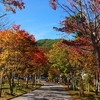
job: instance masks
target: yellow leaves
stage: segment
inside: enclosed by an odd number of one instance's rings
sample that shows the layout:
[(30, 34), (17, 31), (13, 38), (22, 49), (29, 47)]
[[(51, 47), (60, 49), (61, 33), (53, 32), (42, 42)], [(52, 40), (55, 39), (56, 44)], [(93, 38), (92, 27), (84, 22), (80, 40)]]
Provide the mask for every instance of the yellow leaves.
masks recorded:
[(8, 57), (9, 53), (8, 50), (6, 50), (0, 54), (0, 60), (4, 60)]
[(14, 34), (9, 30), (5, 30), (5, 31), (1, 33), (2, 35), (0, 38), (1, 39), (0, 42), (2, 42), (2, 44), (5, 44), (3, 45), (8, 46), (12, 44), (12, 41), (14, 41), (14, 37), (13, 39)]
[(41, 58), (45, 55), (42, 55), (42, 53), (37, 54), (37, 56), (35, 56), (39, 59), (34, 58), (36, 57), (32, 57), (35, 59), (36, 59), (36, 60), (31, 60), (31, 57), (30, 59), (29, 54), (36, 52), (36, 51), (38, 48), (36, 42), (34, 38), (34, 36), (30, 35), (29, 34), (29, 33), (24, 30), (15, 30), (17, 31), (10, 30), (6, 30), (4, 31), (0, 31), (0, 67), (2, 67), (1, 69), (2, 71), (2, 68), (6, 69), (6, 72), (10, 73), (8, 71), (13, 69), (14, 71), (18, 71), (20, 70), (21, 72), (25, 72), (24, 71), (29, 69), (30, 67), (33, 71), (34, 68), (31, 68), (33, 64), (33, 66), (39, 66), (40, 68), (40, 64), (35, 61), (37, 60), (38, 62), (40, 62), (40, 61), (44, 63), (43, 61), (46, 60)]
[(6, 63), (6, 60), (8, 56), (8, 52), (4, 52), (0, 54), (0, 66), (1, 66)]

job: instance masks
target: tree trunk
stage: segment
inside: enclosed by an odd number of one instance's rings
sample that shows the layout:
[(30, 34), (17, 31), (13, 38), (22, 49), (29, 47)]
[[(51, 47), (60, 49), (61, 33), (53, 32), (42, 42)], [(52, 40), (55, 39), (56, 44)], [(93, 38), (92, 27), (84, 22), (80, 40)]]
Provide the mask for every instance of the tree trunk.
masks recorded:
[(27, 75), (26, 80), (26, 87), (28, 88), (29, 79), (29, 75)]
[(72, 87), (74, 91), (75, 89), (75, 81), (74, 76), (73, 74), (72, 81)]
[(69, 77), (67, 81), (68, 85), (68, 89), (69, 91), (70, 83), (70, 79)]
[(75, 72), (73, 71), (71, 75), (71, 87), (74, 91), (76, 89), (75, 78)]
[(0, 98), (2, 94), (2, 83), (0, 81)]
[(13, 95), (14, 82), (14, 78), (12, 74), (12, 72), (10, 72), (9, 75), (7, 75), (8, 80), (10, 88), (10, 94)]
[(32, 87), (35, 83), (35, 76), (33, 74), (32, 79)]
[(2, 86), (3, 80), (3, 76), (4, 70), (1, 74), (0, 81), (0, 98), (2, 94)]
[[(96, 43), (97, 39), (95, 36), (95, 32), (94, 35), (92, 33), (91, 38), (92, 42), (95, 54), (96, 60), (97, 61), (96, 63), (98, 74), (100, 71), (100, 47), (98, 47), (98, 43), (97, 42)], [(97, 96), (98, 93), (98, 85), (97, 83), (96, 86), (95, 89), (96, 87), (95, 92)], [(96, 78), (98, 84), (98, 82), (99, 76), (97, 80), (97, 75)]]
[(94, 34), (95, 34), (95, 33), (91, 35), (91, 38), (94, 50), (96, 59), (97, 60), (96, 64), (100, 72), (100, 47), (98, 47), (98, 43), (97, 42), (96, 43), (97, 39)]
[(97, 65), (99, 72), (100, 70), (100, 49), (99, 51), (100, 48), (96, 48), (95, 52), (97, 61)]
[(18, 74), (17, 83), (19, 87), (19, 76)]
[(35, 73), (35, 86), (37, 83), (37, 78)]
[(84, 96), (84, 91), (83, 84), (83, 80), (81, 76), (80, 80), (80, 84), (79, 82), (80, 86), (79, 95), (82, 96)]
[(95, 83), (95, 94), (98, 95), (98, 91), (99, 87), (98, 89), (99, 85), (98, 86), (99, 82), (99, 72), (97, 70), (95, 80), (96, 80)]
[(36, 83), (40, 84), (40, 78), (41, 80), (40, 75), (40, 70), (38, 68), (38, 73), (37, 78), (38, 76), (38, 82)]
[(88, 92), (90, 92), (90, 83), (88, 81)]

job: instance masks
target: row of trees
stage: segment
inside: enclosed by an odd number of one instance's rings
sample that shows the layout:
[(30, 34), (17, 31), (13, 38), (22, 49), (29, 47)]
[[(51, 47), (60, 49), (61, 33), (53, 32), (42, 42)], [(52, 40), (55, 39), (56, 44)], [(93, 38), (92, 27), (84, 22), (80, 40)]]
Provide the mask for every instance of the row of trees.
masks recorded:
[[(60, 3), (60, 1), (58, 0), (50, 0), (51, 7), (52, 7), (55, 11), (58, 6), (62, 9), (67, 13), (65, 19), (66, 20), (61, 21), (62, 28), (61, 26), (60, 28), (54, 27), (54, 29), (61, 32), (65, 32), (67, 34), (72, 34), (72, 33), (78, 38), (74, 38), (76, 39), (71, 41), (64, 40), (63, 43), (66, 44), (67, 48), (70, 48), (71, 54), (72, 55), (76, 52), (78, 52), (74, 54), (78, 56), (73, 57), (73, 62), (75, 62), (75, 65), (74, 65), (76, 72), (77, 70), (77, 66), (81, 66), (81, 69), (85, 68), (84, 69), (86, 72), (86, 69), (91, 69), (91, 68), (95, 71), (94, 76), (96, 76), (97, 81), (96, 82), (96, 95), (98, 92), (99, 77), (100, 67), (100, 1), (98, 0), (67, 0), (66, 3)], [(76, 62), (75, 58), (78, 58), (77, 61)], [(71, 59), (72, 58), (69, 58), (69, 62)], [(89, 63), (88, 63), (89, 61), (88, 60), (92, 61)], [(92, 72), (91, 70), (90, 72)], [(79, 58), (80, 57), (80, 60)]]
[[(52, 72), (51, 70), (50, 72), (51, 68), (48, 73), (50, 74), (48, 75), (52, 74), (53, 78), (56, 78), (57, 77), (62, 79), (58, 81), (60, 81), (66, 84), (68, 84), (68, 88), (70, 83), (70, 88), (74, 90), (77, 89), (81, 90), (80, 91), (80, 95), (83, 95), (84, 94), (84, 90), (88, 90), (88, 91), (92, 90), (93, 92), (93, 88), (91, 89), (90, 90), (90, 86), (94, 87), (96, 87), (94, 86), (98, 84), (95, 84), (97, 80), (95, 76), (96, 76), (97, 68), (95, 65), (96, 65), (96, 60), (94, 54), (93, 54), (90, 52), (84, 51), (80, 51), (74, 47), (66, 46), (67, 45), (62, 42), (66, 40), (62, 40), (57, 43), (56, 42), (53, 46), (53, 50), (52, 48), (47, 55), (48, 57), (49, 63), (51, 64)], [(85, 87), (84, 85), (85, 82)]]
[[(61, 21), (62, 28), (53, 27), (58, 31), (64, 32), (68, 34), (75, 34), (76, 38), (74, 40), (70, 41), (64, 40), (57, 44), (55, 44), (53, 49), (48, 52), (51, 54), (47, 54), (51, 67), (49, 71), (49, 75), (51, 76), (51, 72), (57, 73), (57, 75), (66, 75), (72, 79), (72, 84), (73, 90), (77, 84), (77, 79), (79, 79), (78, 82), (80, 85), (80, 94), (83, 95), (83, 79), (82, 74), (87, 72), (88, 76), (95, 76), (96, 82), (96, 95), (98, 92), (100, 65), (100, 1), (98, 0), (68, 0), (63, 4), (58, 1), (60, 0), (50, 0), (51, 7), (52, 7), (55, 11), (58, 6), (62, 8), (67, 14), (66, 15), (65, 20)], [(8, 77), (10, 87), (10, 91), (11, 95), (13, 93), (14, 79), (15, 72), (20, 72), (26, 75), (27, 75), (37, 69), (35, 72), (39, 73), (40, 70), (43, 69), (42, 65), (46, 64), (46, 59), (42, 51), (38, 49), (34, 37), (30, 35), (25, 31), (23, 30), (19, 30), (19, 26), (13, 26), (13, 30), (5, 30), (3, 33), (1, 30), (0, 48), (1, 56), (0, 61), (1, 59), (1, 79), (2, 81), (4, 75)], [(6, 11), (11, 11), (15, 14), (15, 8), (23, 9), (24, 7), (24, 3), (20, 0), (1, 0), (5, 7)], [(88, 80), (89, 84), (90, 80)], [(33, 67), (36, 66), (35, 68)], [(54, 72), (53, 70), (54, 67)], [(2, 83), (1, 86), (2, 88)]]
[[(10, 89), (10, 93), (12, 96), (13, 92), (13, 89), (15, 85), (14, 80), (17, 75), (18, 82), (20, 77), (20, 76), (28, 78), (29, 75), (35, 76), (33, 75), (38, 75), (43, 72), (44, 67), (42, 66), (46, 64), (46, 59), (44, 54), (42, 50), (39, 49), (36, 41), (33, 35), (29, 35), (29, 33), (24, 30), (19, 30), (20, 26), (18, 26), (14, 25), (11, 30), (0, 31), (0, 94), (1, 96), (2, 89), (2, 85), (4, 78), (7, 78), (8, 80), (9, 85)], [(26, 84), (28, 85), (28, 79)], [(34, 83), (34, 78), (33, 81)]]
[[(9, 19), (6, 19), (7, 13), (5, 12), (0, 14), (0, 21), (2, 21), (2, 23), (0, 23), (0, 97), (2, 93), (2, 86), (5, 81), (8, 83), (9, 83), (10, 91), (9, 93), (12, 95), (13, 95), (13, 90), (16, 85), (20, 85), (20, 78), (26, 78), (26, 84), (28, 87), (28, 79), (30, 75), (32, 79), (31, 81), (34, 86), (35, 82), (36, 77), (40, 78), (40, 75), (46, 70), (47, 72), (48, 68), (45, 68), (47, 63), (47, 61), (46, 56), (45, 56), (43, 51), (39, 48), (34, 36), (29, 34), (29, 33), (24, 30), (20, 30), (20, 25), (12, 25), (14, 26), (10, 29), (7, 29), (11, 27)], [(17, 8), (21, 10), (25, 8), (24, 3), (22, 0), (0, 0), (0, 3), (5, 6), (4, 7), (5, 11), (10, 11), (14, 13), (16, 13), (16, 10)], [(17, 84), (15, 80), (15, 79), (17, 78)], [(1, 13), (1, 9), (0, 11)]]

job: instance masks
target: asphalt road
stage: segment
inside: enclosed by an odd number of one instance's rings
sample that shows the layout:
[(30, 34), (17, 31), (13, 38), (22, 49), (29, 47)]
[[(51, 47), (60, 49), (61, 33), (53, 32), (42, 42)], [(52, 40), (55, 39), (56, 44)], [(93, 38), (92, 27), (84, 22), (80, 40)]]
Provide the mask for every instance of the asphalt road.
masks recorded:
[(49, 83), (45, 83), (43, 84), (45, 85), (40, 88), (36, 90), (30, 92), (26, 94), (23, 94), (23, 95), (16, 98), (10, 99), (13, 100), (73, 100), (71, 97), (63, 87), (63, 86), (59, 84)]

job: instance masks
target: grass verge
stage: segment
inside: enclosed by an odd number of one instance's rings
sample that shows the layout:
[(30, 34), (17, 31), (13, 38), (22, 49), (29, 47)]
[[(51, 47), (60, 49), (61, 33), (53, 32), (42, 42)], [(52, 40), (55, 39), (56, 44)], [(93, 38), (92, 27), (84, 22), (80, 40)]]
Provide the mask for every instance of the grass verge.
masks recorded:
[(17, 88), (19, 89), (14, 88), (14, 95), (13, 96), (9, 94), (9, 89), (4, 89), (2, 92), (2, 97), (1, 95), (0, 100), (11, 100), (9, 99), (14, 98), (26, 93), (34, 90), (42, 86), (40, 85), (42, 84), (38, 84), (38, 85), (32, 87), (24, 88)]
[(90, 92), (84, 91), (84, 96), (81, 97), (79, 94), (79, 91), (77, 90), (68, 90), (67, 86), (65, 85), (63, 85), (64, 87), (67, 91), (72, 97), (74, 100), (100, 100), (100, 94), (99, 92), (97, 96), (94, 92)]

